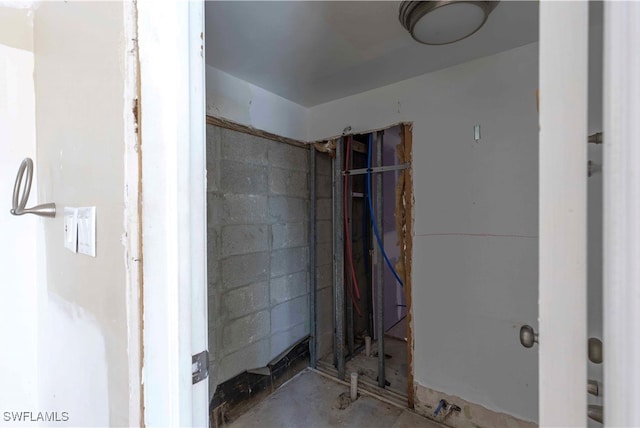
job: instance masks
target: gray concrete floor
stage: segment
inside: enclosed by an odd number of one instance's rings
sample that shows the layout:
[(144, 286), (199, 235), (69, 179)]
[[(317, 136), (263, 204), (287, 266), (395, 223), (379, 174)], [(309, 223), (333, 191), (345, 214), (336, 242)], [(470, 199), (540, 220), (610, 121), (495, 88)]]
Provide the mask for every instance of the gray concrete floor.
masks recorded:
[(441, 428), (442, 426), (409, 411), (388, 404), (366, 395), (361, 395), (356, 401), (340, 410), (340, 395), (349, 393), (348, 387), (309, 370), (305, 370), (281, 387), (266, 399), (241, 416), (228, 426), (235, 428), (246, 427), (307, 427), (344, 427)]

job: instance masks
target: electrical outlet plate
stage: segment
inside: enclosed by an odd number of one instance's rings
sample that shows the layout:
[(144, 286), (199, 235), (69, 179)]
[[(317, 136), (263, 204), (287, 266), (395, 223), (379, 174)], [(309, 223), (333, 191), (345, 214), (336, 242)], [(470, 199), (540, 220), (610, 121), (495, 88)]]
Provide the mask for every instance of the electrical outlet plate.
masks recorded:
[(78, 252), (84, 254), (94, 257), (96, 257), (96, 207), (79, 207), (77, 210), (77, 227), (78, 233), (77, 237), (78, 247)]
[(72, 252), (77, 254), (77, 213), (77, 209), (72, 207), (64, 207), (64, 246)]

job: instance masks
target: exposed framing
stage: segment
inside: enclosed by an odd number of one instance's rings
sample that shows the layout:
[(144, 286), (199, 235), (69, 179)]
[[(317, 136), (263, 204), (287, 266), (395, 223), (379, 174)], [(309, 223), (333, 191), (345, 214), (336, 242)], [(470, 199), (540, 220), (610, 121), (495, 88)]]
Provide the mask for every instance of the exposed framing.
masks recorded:
[[(402, 192), (403, 197), (396, 200), (396, 221), (400, 223), (400, 227), (397, 227), (401, 256), (404, 266), (403, 278), (405, 286), (404, 290), (407, 307), (407, 316), (406, 324), (407, 330), (407, 374), (408, 396), (408, 407), (413, 409), (415, 404), (415, 398), (413, 364), (413, 334), (412, 277), (413, 213), (413, 175), (412, 168), (407, 168), (401, 176)], [(413, 157), (412, 123), (402, 123), (401, 131), (402, 152), (399, 157), (402, 163), (412, 163)]]
[(345, 289), (344, 282), (344, 227), (342, 220), (344, 216), (342, 198), (343, 200), (343, 178), (341, 173), (343, 170), (343, 138), (336, 140), (335, 151), (336, 155), (332, 163), (333, 171), (333, 285), (334, 307), (334, 359), (340, 380), (345, 380), (345, 345), (344, 336), (345, 332), (344, 323), (346, 314), (344, 300)]
[(259, 137), (295, 146), (308, 150), (310, 146), (310, 144), (297, 140), (277, 135), (270, 132), (258, 129), (248, 126), (223, 118), (215, 116), (207, 115), (206, 118), (206, 123), (212, 125), (240, 132)]
[[(413, 180), (412, 167), (408, 167), (400, 177), (396, 190), (396, 224), (403, 268), (399, 274), (402, 278), (405, 285), (404, 289), (407, 308), (407, 407), (413, 409), (415, 404), (415, 395), (413, 365), (413, 353), (412, 280), (412, 261), (413, 227), (414, 220), (413, 215)], [(336, 197), (336, 189), (339, 194), (342, 187), (341, 182), (337, 185), (338, 178), (342, 177), (340, 171), (341, 157), (341, 138), (315, 142), (314, 145), (328, 145), (335, 140), (336, 154), (333, 165), (334, 235), (334, 256), (342, 253), (337, 244), (336, 233), (341, 233), (343, 229), (336, 217), (336, 206), (343, 206)], [(398, 126), (400, 130), (401, 143), (398, 149), (400, 163), (412, 163), (413, 147), (412, 131), (413, 125), (409, 122), (402, 122), (393, 125), (369, 131), (362, 131), (357, 134), (377, 133)], [(334, 364), (337, 364), (337, 372), (338, 378), (344, 380), (344, 344), (338, 349), (334, 346)], [(344, 282), (337, 277), (343, 277), (337, 273), (342, 265), (342, 261), (336, 269), (336, 261), (334, 258), (334, 294), (338, 289), (337, 284), (344, 290)], [(345, 313), (340, 317), (339, 313), (334, 313), (334, 328), (340, 325), (339, 321), (345, 317)], [(336, 336), (344, 338), (344, 334), (338, 335), (336, 330), (334, 337), (334, 345), (336, 342)], [(312, 314), (312, 319), (317, 316), (315, 310)], [(353, 151), (364, 150), (360, 146)], [(334, 302), (334, 311), (338, 308)], [(344, 303), (344, 295), (340, 300)], [(316, 340), (312, 335), (312, 341)], [(342, 355), (342, 365), (340, 356)]]
[(317, 257), (316, 253), (317, 239), (317, 225), (316, 208), (317, 204), (316, 181), (316, 151), (313, 147), (309, 152), (309, 223), (308, 227), (309, 253), (309, 286), (310, 290), (309, 311), (309, 333), (311, 338), (309, 344), (310, 361), (309, 365), (315, 369), (317, 365), (318, 356), (317, 352), (318, 348), (317, 321), (316, 317), (317, 309), (317, 285), (316, 270)]
[[(384, 285), (384, 274), (385, 264), (383, 256), (383, 250), (374, 245), (375, 265), (375, 283), (373, 287), (377, 290), (376, 300), (377, 304), (375, 308), (377, 316), (377, 323), (378, 367), (378, 385), (381, 389), (386, 387), (386, 366), (384, 312), (385, 289)], [(380, 234), (384, 246), (384, 239), (383, 178), (382, 173), (378, 173), (373, 176), (375, 179), (375, 196), (370, 193), (369, 198), (375, 201), (374, 209), (377, 222), (377, 229)], [(369, 152), (368, 156), (372, 158), (375, 156), (377, 168), (383, 165), (383, 158), (384, 130), (375, 132), (375, 155)]]

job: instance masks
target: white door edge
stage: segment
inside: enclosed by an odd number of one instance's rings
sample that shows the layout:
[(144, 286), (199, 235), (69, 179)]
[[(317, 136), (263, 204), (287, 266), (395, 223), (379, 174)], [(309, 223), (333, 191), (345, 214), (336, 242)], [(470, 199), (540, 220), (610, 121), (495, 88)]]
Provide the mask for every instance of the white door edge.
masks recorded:
[(150, 0), (138, 0), (138, 37), (141, 91), (140, 112), (142, 163), (142, 209), (144, 290), (143, 295), (143, 344), (144, 423), (148, 426), (207, 426), (207, 381), (192, 386), (191, 359), (194, 350), (206, 350), (206, 230), (204, 148), (204, 112), (205, 108), (203, 42), (203, 1), (177, 2), (161, 2)]
[(587, 363), (587, 283), (586, 279), (587, 235), (586, 217), (587, 209), (587, 183), (588, 1), (562, 2), (542, 1), (540, 5), (540, 66), (539, 218), (539, 422), (541, 427), (554, 426), (572, 427), (586, 425), (587, 398), (586, 389)]

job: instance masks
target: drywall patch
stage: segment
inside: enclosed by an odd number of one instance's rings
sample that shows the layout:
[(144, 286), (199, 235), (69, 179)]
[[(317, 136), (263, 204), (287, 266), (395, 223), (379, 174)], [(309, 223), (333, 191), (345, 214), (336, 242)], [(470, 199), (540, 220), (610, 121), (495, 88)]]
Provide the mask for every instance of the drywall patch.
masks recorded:
[(109, 426), (108, 369), (104, 337), (94, 316), (79, 306), (64, 300), (54, 293), (49, 292), (47, 300), (42, 307), (39, 330), (39, 355), (38, 367), (40, 375), (39, 411), (67, 413), (68, 417), (67, 426)]
[[(417, 383), (415, 387), (415, 411), (419, 414), (433, 420), (443, 423), (452, 428), (487, 428), (498, 427), (521, 428), (532, 428), (537, 427), (537, 423), (522, 420), (507, 414), (494, 411), (477, 404), (469, 402), (459, 397), (450, 395), (428, 388)], [(442, 399), (461, 408), (462, 412), (440, 413), (439, 417), (433, 416), (435, 410)]]

